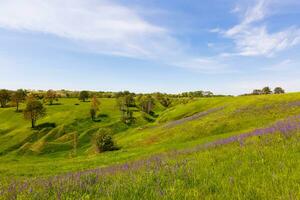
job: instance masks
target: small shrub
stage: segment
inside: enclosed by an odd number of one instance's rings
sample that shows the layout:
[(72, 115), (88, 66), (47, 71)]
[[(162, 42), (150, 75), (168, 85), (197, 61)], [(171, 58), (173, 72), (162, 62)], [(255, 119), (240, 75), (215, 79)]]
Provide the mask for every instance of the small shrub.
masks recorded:
[(118, 149), (115, 145), (112, 136), (112, 131), (109, 129), (99, 129), (99, 130), (96, 134), (94, 138), (94, 142), (97, 152), (101, 153), (101, 152), (117, 150)]

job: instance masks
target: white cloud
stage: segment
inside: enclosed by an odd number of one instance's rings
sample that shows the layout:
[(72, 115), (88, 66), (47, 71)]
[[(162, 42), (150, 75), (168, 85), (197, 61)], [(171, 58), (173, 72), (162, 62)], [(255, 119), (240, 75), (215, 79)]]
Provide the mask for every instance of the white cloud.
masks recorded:
[(241, 11), (241, 9), (240, 5), (237, 5), (229, 12), (233, 13), (237, 13)]
[(243, 23), (246, 24), (250, 24), (250, 23), (258, 21), (263, 19), (267, 15), (267, 11), (270, 0), (257, 0), (256, 6), (255, 4), (254, 7), (247, 9), (246, 12), (245, 17)]
[(207, 43), (207, 47), (212, 48), (215, 46), (214, 43)]
[(299, 62), (298, 62), (290, 59), (286, 59), (282, 61), (281, 61), (278, 63), (272, 64), (268, 64), (270, 65), (261, 69), (262, 71), (277, 72), (281, 72), (292, 71), (292, 70), (297, 68), (299, 66)]
[(153, 24), (145, 20), (138, 15), (139, 11), (118, 4), (113, 1), (103, 0), (25, 0), (0, 0), (0, 28), (21, 31), (28, 31), (54, 35), (61, 38), (65, 38), (73, 41), (89, 51), (104, 54), (123, 56), (154, 60), (163, 63), (179, 67), (194, 69), (199, 69), (202, 73), (207, 69), (210, 73), (214, 72), (219, 73), (218, 67), (225, 68), (221, 65), (215, 61), (203, 62), (203, 60), (215, 60), (212, 58), (198, 58), (198, 56), (190, 56), (184, 45), (170, 34), (169, 30)]
[(106, 52), (131, 56), (144, 56), (142, 57), (153, 56), (149, 49), (157, 45), (161, 42), (167, 43), (172, 42), (165, 29), (151, 24), (140, 18), (134, 11), (106, 0), (53, 0), (49, 1), (43, 0), (12, 0), (8, 1), (4, 0), (0, 0), (0, 27), (8, 29), (39, 32), (48, 34), (52, 34), (60, 37), (74, 40), (92, 44), (97, 45), (100, 52)]
[(261, 56), (259, 55), (267, 56), (271, 56), (278, 52), (289, 48), (295, 45), (299, 44), (300, 33), (300, 29), (293, 28), (289, 28), (285, 30), (279, 32), (273, 33), (269, 33), (264, 25), (259, 27), (248, 27), (240, 32), (232, 36), (235, 40), (237, 50), (239, 51), (239, 55), (248, 56)]
[(285, 50), (294, 46), (300, 44), (300, 29), (296, 27), (290, 27), (276, 32), (270, 33), (267, 28), (266, 25), (262, 24), (265, 18), (271, 14), (269, 8), (273, 1), (267, 0), (256, 0), (256, 4), (245, 9), (238, 8), (240, 9), (236, 12), (243, 13), (241, 22), (227, 30), (224, 31), (220, 30), (215, 32), (221, 33), (225, 37), (229, 38), (233, 40), (236, 46), (236, 52), (230, 55), (255, 56), (271, 56), (280, 51)]
[(209, 32), (213, 33), (217, 33), (222, 32), (222, 30), (218, 28), (213, 28), (215, 29), (210, 29)]
[(183, 67), (196, 70), (201, 72), (208, 73), (218, 73), (225, 72), (228, 66), (226, 64), (219, 62), (219, 60), (213, 57), (211, 58), (191, 58), (193, 57), (186, 59), (180, 59), (176, 62), (174, 62), (171, 64), (179, 67)]

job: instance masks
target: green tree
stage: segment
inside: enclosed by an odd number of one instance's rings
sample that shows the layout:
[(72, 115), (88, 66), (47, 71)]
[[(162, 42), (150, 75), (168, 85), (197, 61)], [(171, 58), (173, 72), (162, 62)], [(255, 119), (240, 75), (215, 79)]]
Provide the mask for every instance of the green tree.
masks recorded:
[(53, 105), (53, 101), (58, 101), (58, 97), (57, 93), (53, 90), (48, 90), (45, 95), (44, 101), (45, 100), (47, 103), (48, 101), (50, 105)]
[(5, 89), (1, 89), (0, 92), (0, 103), (2, 108), (6, 107), (7, 103), (10, 101), (11, 95), (9, 91)]
[(154, 104), (154, 98), (153, 100), (152, 96), (148, 95), (144, 96), (143, 95), (140, 99), (140, 106), (143, 112), (150, 114), (153, 110), (154, 106), (155, 102)]
[(29, 97), (27, 101), (26, 107), (24, 111), (24, 118), (27, 120), (31, 121), (31, 127), (34, 128), (35, 128), (36, 121), (46, 115), (46, 110), (43, 105), (39, 100), (37, 100), (33, 97)]
[(91, 103), (90, 114), (93, 121), (94, 121), (97, 115), (97, 113), (99, 110), (100, 102), (97, 98), (96, 96), (93, 96)]
[(272, 89), (271, 91), (270, 87), (264, 87), (262, 90), (262, 94), (272, 94)]
[(284, 89), (283, 89), (280, 87), (276, 87), (274, 90), (274, 94), (281, 94), (285, 93)]
[(121, 119), (124, 123), (129, 124), (133, 122), (134, 121), (133, 112), (130, 105), (135, 105), (134, 99), (131, 99), (131, 96), (125, 95), (127, 96), (122, 96), (117, 99), (117, 103), (120, 111), (121, 111), (122, 115), (121, 114)]
[(99, 129), (94, 138), (93, 138), (96, 149), (100, 154), (102, 152), (115, 150), (118, 148), (116, 148), (112, 137), (112, 133), (111, 129), (103, 128), (101, 129)]
[(25, 100), (26, 96), (26, 91), (22, 89), (18, 89), (17, 91), (13, 93), (12, 97), (12, 101), (16, 106), (16, 110), (18, 113), (19, 109), (19, 104)]
[(170, 98), (165, 94), (166, 95), (161, 94), (157, 94), (156, 97), (156, 98), (160, 103), (162, 105), (167, 108), (168, 107), (170, 106), (172, 102)]
[(252, 93), (254, 95), (258, 95), (262, 94), (262, 90), (256, 89), (254, 89)]
[(132, 124), (130, 123), (134, 122), (133, 112), (130, 107), (126, 107), (126, 106), (121, 109), (122, 114), (121, 117), (122, 121), (126, 124)]
[(163, 106), (167, 108), (171, 106), (172, 102), (172, 100), (168, 97), (164, 97), (160, 102)]
[(84, 103), (89, 97), (89, 92), (87, 91), (81, 91), (79, 95), (79, 100), (83, 101)]

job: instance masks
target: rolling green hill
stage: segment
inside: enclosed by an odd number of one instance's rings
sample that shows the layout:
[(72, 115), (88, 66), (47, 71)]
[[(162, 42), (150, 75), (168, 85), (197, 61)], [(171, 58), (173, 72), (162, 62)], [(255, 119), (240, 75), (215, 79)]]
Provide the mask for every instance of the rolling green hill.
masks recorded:
[[(122, 186), (114, 187), (109, 185), (106, 198), (123, 199), (124, 194), (132, 195), (132, 199), (142, 193), (151, 193), (148, 198), (159, 198), (159, 193), (167, 199), (186, 198), (192, 197), (196, 199), (206, 197), (210, 198), (231, 199), (227, 194), (220, 195), (225, 192), (234, 193), (236, 198), (248, 199), (253, 191), (253, 199), (276, 197), (279, 191), (273, 196), (269, 196), (259, 190), (252, 191), (250, 185), (260, 182), (264, 184), (275, 181), (275, 185), (284, 183), (284, 178), (291, 179), (288, 184), (297, 184), (293, 186), (286, 185), (276, 189), (283, 190), (292, 187), (290, 196), (291, 200), (300, 193), (296, 187), (300, 186), (299, 167), (299, 141), (298, 126), (292, 130), (292, 136), (287, 138), (276, 135), (254, 139), (248, 138), (245, 147), (241, 149), (240, 145), (228, 144), (231, 138), (258, 130), (273, 130), (276, 123), (287, 120), (291, 117), (300, 115), (300, 93), (290, 93), (292, 94), (233, 97), (219, 97), (194, 99), (184, 104), (179, 103), (167, 109), (156, 102), (155, 113), (157, 117), (154, 122), (148, 122), (139, 111), (134, 112), (135, 123), (131, 125), (126, 125), (120, 122), (120, 114), (115, 99), (101, 99), (100, 114), (95, 123), (90, 119), (89, 112), (90, 102), (80, 102), (76, 99), (60, 99), (58, 105), (47, 106), (47, 116), (38, 121), (38, 128), (33, 131), (30, 127), (30, 123), (24, 120), (22, 113), (16, 113), (14, 108), (6, 108), (0, 109), (0, 169), (2, 183), (13, 177), (22, 180), (31, 177), (50, 177), (54, 175), (113, 166), (118, 164), (135, 162), (176, 150), (183, 152), (175, 156), (167, 156), (166, 161), (168, 167), (173, 168), (176, 162), (188, 162), (190, 172), (184, 180), (184, 168), (180, 165), (177, 179), (168, 169), (158, 169), (158, 174), (147, 174), (143, 166), (133, 175), (127, 175), (135, 170), (114, 176), (110, 174), (105, 183), (100, 181), (91, 191), (115, 181)], [(98, 129), (104, 127), (112, 129), (114, 140), (121, 150), (97, 154), (94, 150), (91, 140)], [(188, 151), (198, 146), (210, 144), (217, 141), (224, 142), (226, 146), (218, 147), (210, 147), (206, 150)], [(78, 134), (78, 144), (76, 155), (72, 154), (74, 150), (72, 145), (74, 133)], [(162, 190), (152, 194), (153, 190), (160, 190), (154, 187), (158, 179), (163, 181), (158, 183)], [(72, 197), (77, 198), (87, 192), (77, 190)], [(263, 185), (261, 190), (267, 189), (276, 190), (275, 186)], [(282, 200), (289, 196), (288, 191), (282, 191)], [(233, 187), (226, 186), (225, 181), (230, 181), (232, 176)], [(274, 167), (283, 164), (285, 167), (277, 172)], [(260, 162), (261, 155), (265, 155), (265, 161)], [(173, 185), (171, 187), (167, 182), (170, 178)], [(125, 184), (124, 179), (134, 179)], [(257, 178), (250, 177), (257, 172)], [(267, 143), (268, 137), (273, 142)], [(121, 192), (123, 187), (128, 189)], [(275, 177), (271, 179), (272, 172)], [(221, 187), (216, 183), (220, 181)], [(286, 174), (289, 169), (291, 174)], [(196, 188), (202, 187), (201, 191)]]

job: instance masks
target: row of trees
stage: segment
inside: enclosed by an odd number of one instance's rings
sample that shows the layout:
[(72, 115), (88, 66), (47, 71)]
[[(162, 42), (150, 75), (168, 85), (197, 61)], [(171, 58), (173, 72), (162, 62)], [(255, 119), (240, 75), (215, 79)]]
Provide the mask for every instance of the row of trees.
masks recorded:
[[(27, 99), (26, 107), (24, 111), (24, 115), (26, 119), (31, 119), (32, 127), (34, 128), (37, 119), (45, 115), (46, 112), (42, 103), (38, 100), (43, 100), (43, 102), (52, 105), (61, 97), (61, 94), (56, 91), (52, 90), (42, 93), (31, 93), (25, 90), (21, 89), (15, 91), (11, 91), (3, 89), (0, 92), (0, 104), (2, 108), (6, 107), (9, 102), (12, 102), (12, 105), (16, 107), (16, 111), (19, 112), (19, 105)], [(160, 93), (146, 94), (138, 94), (132, 93), (128, 91), (120, 92), (114, 94), (117, 99), (117, 104), (122, 114), (122, 121), (127, 124), (133, 123), (134, 119), (133, 112), (138, 109), (147, 114), (154, 115), (153, 109), (154, 111), (155, 102), (158, 102), (165, 107), (170, 107), (172, 104), (172, 95), (164, 94)], [(272, 91), (269, 87), (265, 87), (261, 89), (257, 89), (252, 92), (252, 95), (269, 94), (280, 94), (285, 92), (281, 87), (277, 87)], [(100, 102), (95, 94), (91, 100), (90, 115), (92, 120), (95, 121), (97, 114), (99, 111)], [(212, 96), (213, 94), (209, 92), (197, 91), (195, 92), (181, 93), (181, 97), (195, 97)], [(78, 95), (79, 100), (86, 102), (92, 93), (88, 91), (81, 91)]]
[[(26, 91), (21, 89), (14, 92), (2, 89), (4, 90), (0, 90), (0, 99), (1, 107), (7, 107), (7, 104), (11, 101), (16, 105), (16, 111), (20, 112), (19, 111), (19, 104), (27, 99), (26, 106), (25, 110), (23, 111), (25, 119), (30, 120), (33, 128), (35, 128), (36, 122), (38, 119), (46, 115), (46, 110), (40, 100), (43, 99), (43, 102), (53, 106), (54, 101), (58, 101), (59, 95), (53, 90), (49, 90), (41, 96), (35, 93), (31, 94)], [(119, 108), (122, 113), (122, 121), (128, 124), (133, 122), (134, 119), (133, 114), (133, 110), (137, 107), (135, 99), (135, 94), (126, 91), (118, 94), (117, 103), (118, 101)], [(150, 114), (152, 112), (154, 105), (154, 99), (149, 95), (141, 95), (137, 97), (139, 103), (138, 104), (139, 108), (146, 113)], [(97, 114), (99, 111), (100, 102), (96, 96), (93, 96), (91, 101), (90, 114), (93, 121), (95, 121)], [(82, 91), (79, 95), (79, 100), (86, 102), (90, 95), (88, 91)], [(159, 96), (159, 100), (166, 106), (170, 106), (170, 100), (163, 96)]]
[(271, 93), (277, 94), (281, 94), (285, 93), (284, 89), (283, 89), (280, 87), (278, 87), (274, 88), (273, 92), (270, 87), (266, 86), (268, 87), (265, 87), (261, 89), (257, 89), (253, 90), (252, 95), (256, 95), (269, 94), (273, 94)]
[[(121, 119), (124, 123), (129, 124), (133, 122), (134, 121), (133, 112), (137, 110), (138, 109), (148, 114), (153, 114), (154, 104), (155, 106), (155, 100), (157, 100), (162, 106), (166, 107), (170, 107), (172, 103), (172, 99), (167, 95), (160, 93), (155, 93), (154, 95), (146, 94), (147, 95), (141, 94), (137, 95), (128, 91), (122, 91), (124, 92), (120, 92), (116, 93), (117, 103), (118, 107), (121, 112)], [(100, 102), (97, 97), (98, 96), (94, 95), (91, 100), (90, 116), (94, 122), (99, 110)], [(80, 100), (84, 102), (90, 97), (90, 93), (87, 91), (81, 91), (79, 94), (79, 100)]]
[(29, 95), (37, 99), (43, 99), (43, 101), (49, 103), (49, 105), (53, 105), (54, 100), (55, 101), (58, 101), (58, 99), (60, 96), (53, 90), (49, 90), (41, 96), (37, 94), (33, 93), (29, 93), (28, 91), (21, 89), (16, 90), (18, 91), (10, 91), (5, 89), (1, 89), (0, 92), (0, 103), (2, 108), (7, 107), (8, 103), (11, 102), (13, 106), (17, 107), (16, 108), (16, 111), (19, 111), (19, 107), (20, 103), (24, 102), (27, 96)]
[(192, 92), (185, 92), (178, 95), (178, 97), (213, 97), (214, 95), (212, 92), (208, 91), (196, 91)]
[[(3, 89), (1, 90), (0, 91), (0, 103), (2, 108), (6, 108), (8, 104), (11, 100), (12, 105), (16, 107), (16, 111), (20, 113), (19, 105), (26, 100), (26, 106), (24, 110), (23, 109), (24, 118), (27, 120), (31, 121), (31, 127), (35, 129), (36, 123), (36, 121), (40, 118), (46, 115), (46, 110), (44, 107), (42, 102), (38, 100), (36, 96), (32, 94), (28, 94), (27, 90), (19, 89), (16, 91), (11, 91)], [(52, 104), (53, 95), (51, 91), (48, 91), (46, 95), (45, 99), (49, 100)]]
[[(117, 104), (119, 109), (121, 113), (121, 119), (124, 123), (129, 124), (133, 123), (135, 119), (133, 115), (134, 111), (138, 110), (139, 109), (145, 113), (149, 114), (153, 114), (153, 111), (155, 103), (155, 99), (150, 95), (141, 95), (137, 97), (135, 97), (133, 93), (127, 92), (123, 92), (119, 94), (118, 93)], [(97, 114), (99, 110), (100, 102), (96, 96), (93, 96), (91, 100), (90, 115), (92, 120), (95, 121)], [(171, 104), (171, 100), (160, 96), (159, 100), (161, 100), (164, 106), (168, 106)], [(81, 100), (84, 101), (84, 99)]]
[(134, 98), (139, 99), (146, 96), (147, 98), (150, 96), (157, 100), (165, 107), (169, 107), (171, 104), (171, 99), (175, 98), (179, 98), (208, 97), (215, 96), (212, 92), (206, 91), (185, 92), (180, 94), (153, 93), (149, 94), (140, 94), (132, 93), (128, 91), (120, 92), (109, 92), (79, 91), (57, 90), (50, 90), (46, 91), (40, 90), (26, 90), (20, 89), (16, 91), (11, 91), (3, 89), (0, 92), (0, 107), (6, 107), (10, 101), (14, 107), (15, 105), (18, 111), (19, 109), (19, 103), (25, 100), (26, 96), (30, 94), (34, 96), (38, 99), (50, 105), (52, 105), (58, 102), (59, 98), (66, 97), (73, 98), (77, 98), (84, 102), (90, 97), (94, 96), (98, 98), (118, 98), (123, 97), (130, 94)]
[[(173, 94), (161, 93), (158, 92), (154, 93), (149, 93), (148, 95), (154, 96), (159, 95), (167, 96), (170, 98), (175, 98), (196, 97), (207, 97), (218, 96), (209, 91), (193, 91), (189, 92), (185, 92), (177, 94)], [(136, 93), (132, 93), (128, 91), (120, 92), (114, 92), (94, 91), (84, 91), (84, 93), (91, 97), (95, 96), (98, 98), (118, 98), (121, 94), (121, 97), (125, 93), (130, 93), (134, 95), (136, 97), (141, 95), (145, 95), (146, 94)], [(59, 90), (55, 90), (55, 92), (57, 98), (81, 98), (80, 95), (81, 97), (83, 91), (79, 91)], [(25, 92), (32, 94), (34, 94), (37, 98), (42, 99), (43, 99), (48, 91), (40, 90), (28, 90)], [(50, 90), (53, 91), (54, 91), (54, 90)]]
[(25, 100), (26, 96), (27, 95), (25, 90), (20, 89), (16, 91), (12, 92), (4, 89), (1, 89), (0, 92), (0, 100), (1, 108), (7, 107), (7, 104), (11, 101), (16, 106), (16, 110), (19, 111), (19, 104)]
[(154, 116), (154, 107), (157, 101), (163, 106), (167, 108), (168, 107), (170, 107), (172, 103), (172, 99), (160, 93), (156, 93), (155, 95), (139, 95), (135, 97), (136, 96), (132, 93), (128, 92), (118, 93), (117, 103), (119, 108), (122, 114), (121, 117), (123, 122), (127, 124), (134, 122), (134, 118), (133, 113), (134, 111), (139, 110), (146, 114)]

